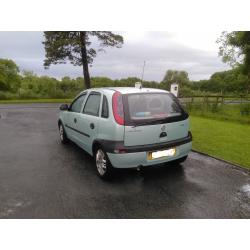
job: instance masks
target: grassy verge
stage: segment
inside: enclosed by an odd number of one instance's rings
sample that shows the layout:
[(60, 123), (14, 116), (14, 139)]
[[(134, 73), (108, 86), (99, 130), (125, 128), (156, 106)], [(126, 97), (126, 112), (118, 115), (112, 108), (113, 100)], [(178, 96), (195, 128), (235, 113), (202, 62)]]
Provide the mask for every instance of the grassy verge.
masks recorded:
[(19, 99), (21, 100), (0, 100), (0, 104), (18, 104), (35, 103), (69, 103), (73, 100), (71, 99), (31, 99), (23, 100)]
[(191, 129), (193, 136), (193, 149), (198, 151), (203, 152), (216, 157), (238, 164), (249, 169), (250, 169), (250, 126), (246, 124), (241, 124), (233, 122), (226, 121), (222, 121), (206, 118), (194, 116), (191, 116)]

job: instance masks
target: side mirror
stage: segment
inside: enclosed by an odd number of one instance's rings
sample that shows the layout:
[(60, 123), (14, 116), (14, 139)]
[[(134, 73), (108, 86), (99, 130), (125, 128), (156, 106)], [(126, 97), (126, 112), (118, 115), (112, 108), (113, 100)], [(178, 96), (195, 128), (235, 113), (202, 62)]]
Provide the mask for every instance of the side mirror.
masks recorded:
[(61, 112), (62, 111), (65, 111), (69, 109), (69, 108), (68, 104), (62, 104), (60, 107)]

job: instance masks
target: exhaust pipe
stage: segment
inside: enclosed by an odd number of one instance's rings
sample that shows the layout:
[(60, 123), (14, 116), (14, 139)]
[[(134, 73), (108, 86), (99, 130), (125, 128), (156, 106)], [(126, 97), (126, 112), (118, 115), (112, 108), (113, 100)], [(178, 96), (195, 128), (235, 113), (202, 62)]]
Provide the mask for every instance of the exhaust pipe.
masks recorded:
[(142, 167), (143, 166), (139, 166), (135, 169), (138, 171), (141, 171)]

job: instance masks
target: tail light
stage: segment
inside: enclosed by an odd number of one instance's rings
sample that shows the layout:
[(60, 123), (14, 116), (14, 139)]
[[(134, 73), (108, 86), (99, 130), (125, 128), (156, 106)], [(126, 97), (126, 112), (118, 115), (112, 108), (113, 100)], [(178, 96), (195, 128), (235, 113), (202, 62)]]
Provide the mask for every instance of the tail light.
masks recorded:
[(124, 125), (124, 115), (123, 104), (122, 97), (121, 93), (116, 91), (113, 95), (112, 100), (113, 114), (116, 121), (119, 125)]

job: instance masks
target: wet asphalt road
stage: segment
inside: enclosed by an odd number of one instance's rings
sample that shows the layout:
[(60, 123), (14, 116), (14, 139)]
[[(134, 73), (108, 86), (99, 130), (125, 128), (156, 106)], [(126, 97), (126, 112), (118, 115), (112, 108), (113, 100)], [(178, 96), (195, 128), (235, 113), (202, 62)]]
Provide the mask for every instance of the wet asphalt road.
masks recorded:
[(250, 174), (223, 162), (200, 155), (196, 153), (191, 153), (189, 159), (179, 167), (168, 166), (151, 168), (144, 172), (139, 172), (135, 170), (126, 170), (118, 171), (115, 179), (111, 182), (104, 182), (96, 176), (92, 158), (74, 144), (64, 145), (60, 144), (57, 128), (58, 104), (35, 104), (30, 105), (0, 105), (0, 218), (250, 218)]

